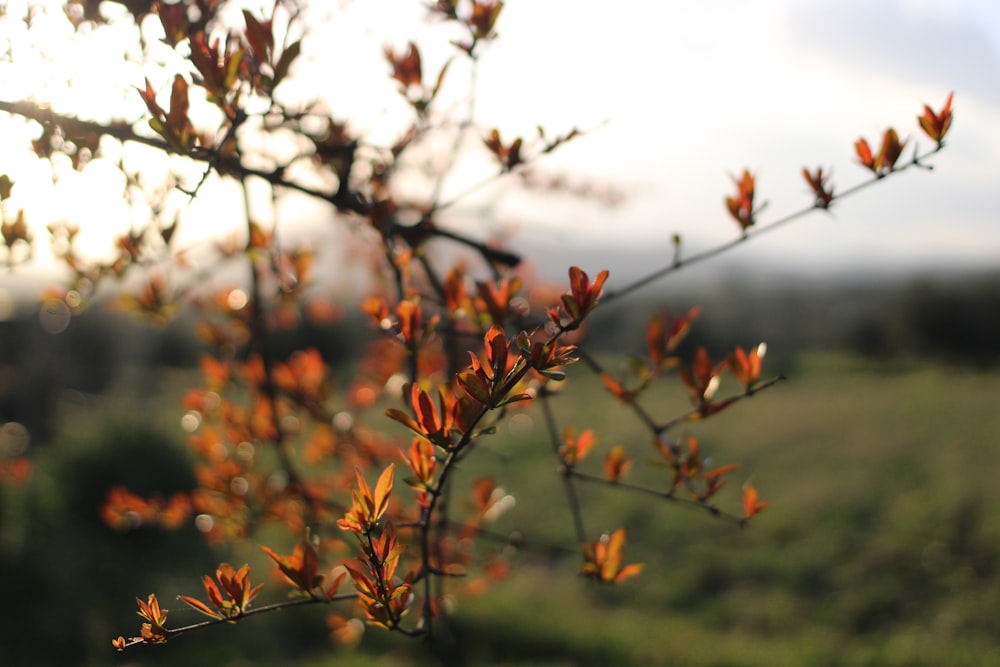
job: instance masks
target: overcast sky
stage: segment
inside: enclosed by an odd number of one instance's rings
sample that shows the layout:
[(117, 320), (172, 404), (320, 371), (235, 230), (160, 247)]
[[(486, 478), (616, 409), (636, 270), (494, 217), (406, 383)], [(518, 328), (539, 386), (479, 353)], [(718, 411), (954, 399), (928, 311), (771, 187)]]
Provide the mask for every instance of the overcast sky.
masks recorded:
[[(606, 3), (581, 3), (580, 20), (558, 19), (563, 2), (512, 3), (497, 60), (518, 60), (517, 70), (508, 75), (509, 95), (522, 84), (525, 101), (505, 123), (528, 125), (533, 110), (546, 109), (546, 123), (590, 125), (606, 117), (610, 125), (556, 156), (566, 168), (581, 168), (624, 185), (631, 203), (617, 212), (598, 211), (588, 222), (595, 233), (620, 242), (664, 243), (672, 231), (680, 231), (694, 248), (729, 238), (736, 232), (722, 208), (722, 198), (731, 188), (727, 175), (748, 167), (758, 174), (759, 195), (771, 202), (763, 221), (809, 203), (799, 172), (802, 165), (832, 167), (835, 183), (845, 188), (866, 176), (853, 160), (853, 141), (862, 135), (874, 143), (888, 125), (928, 147), (914, 121), (923, 101), (938, 109), (949, 91), (955, 90), (956, 118), (948, 149), (936, 159), (937, 172), (908, 174), (842, 203), (831, 220), (819, 214), (739, 251), (736, 261), (807, 266), (936, 265), (945, 262), (997, 265), (1000, 255), (1000, 62), (1000, 6), (993, 2), (805, 1), (697, 2), (691, 3), (619, 2), (611, 13)], [(485, 83), (482, 109), (491, 107)]]
[[(800, 174), (801, 166), (833, 168), (835, 188), (843, 189), (867, 178), (854, 159), (853, 142), (862, 135), (876, 145), (885, 127), (894, 126), (909, 140), (931, 147), (915, 123), (924, 102), (938, 110), (950, 91), (955, 91), (955, 120), (946, 151), (934, 158), (935, 172), (904, 173), (837, 205), (832, 216), (818, 214), (741, 248), (730, 256), (736, 265), (813, 270), (904, 269), (944, 266), (996, 267), (1000, 254), (1000, 7), (990, 0), (714, 0), (710, 2), (508, 0), (499, 23), (500, 38), (482, 59), (475, 119), (484, 127), (498, 127), (505, 138), (532, 136), (540, 123), (551, 136), (575, 127), (594, 130), (539, 163), (545, 170), (616, 186), (626, 194), (626, 203), (614, 209), (560, 199), (511, 196), (498, 203), (499, 220), (541, 264), (556, 247), (575, 243), (605, 250), (626, 268), (670, 253), (670, 235), (680, 232), (690, 253), (738, 235), (722, 204), (733, 187), (729, 177), (748, 167), (758, 175), (758, 197), (770, 201), (762, 222), (798, 209), (811, 202)], [(454, 52), (437, 28), (427, 28), (423, 4), (416, 0), (357, 1), (313, 4), (314, 31), (313, 53), (298, 65), (302, 91), (323, 96), (338, 117), (350, 117), (371, 140), (385, 140), (379, 129), (398, 127), (402, 106), (393, 97), (381, 48), (417, 40), (429, 71)], [(454, 95), (464, 88), (463, 73), (456, 69), (449, 84)], [(89, 215), (95, 228), (110, 213), (104, 209)], [(200, 206), (210, 219), (216, 206), (208, 198)], [(463, 173), (451, 185), (460, 189)]]
[[(888, 125), (928, 149), (931, 143), (918, 130), (915, 117), (926, 102), (938, 110), (950, 91), (955, 91), (955, 122), (946, 151), (935, 158), (936, 172), (906, 174), (839, 204), (833, 217), (817, 215), (737, 251), (734, 262), (814, 268), (908, 268), (947, 265), (997, 266), (1000, 249), (1000, 4), (986, 0), (716, 0), (712, 2), (664, 2), (625, 0), (617, 2), (508, 1), (500, 25), (500, 40), (482, 63), (478, 119), (508, 136), (531, 134), (537, 122), (554, 132), (609, 124), (553, 155), (544, 166), (615, 183), (628, 194), (627, 204), (611, 211), (590, 205), (565, 208), (538, 199), (512, 208), (511, 219), (523, 219), (522, 236), (551, 246), (586, 231), (590, 243), (647, 253), (659, 243), (668, 254), (670, 234), (679, 231), (692, 251), (731, 238), (736, 232), (721, 203), (731, 188), (729, 176), (747, 166), (758, 174), (758, 195), (771, 202), (762, 221), (810, 203), (799, 172), (803, 165), (833, 167), (835, 185), (843, 189), (867, 177), (854, 160), (853, 142), (862, 135), (874, 144)], [(371, 30), (398, 42), (406, 39), (421, 14), (408, 2), (392, 2), (401, 9), (370, 18)], [(350, 9), (364, 15), (363, 2)]]

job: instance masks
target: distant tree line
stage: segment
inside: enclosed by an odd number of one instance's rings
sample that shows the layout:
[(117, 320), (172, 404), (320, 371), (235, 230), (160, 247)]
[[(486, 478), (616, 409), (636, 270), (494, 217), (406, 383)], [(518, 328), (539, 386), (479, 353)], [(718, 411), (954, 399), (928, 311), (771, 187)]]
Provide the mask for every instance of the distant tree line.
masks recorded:
[[(701, 339), (713, 354), (725, 354), (738, 344), (765, 340), (772, 351), (771, 363), (788, 367), (800, 353), (820, 350), (852, 352), (874, 360), (940, 362), (981, 369), (996, 368), (1000, 360), (1000, 282), (995, 275), (956, 277), (924, 277), (897, 284), (866, 283), (752, 288), (724, 282), (709, 290), (671, 296), (679, 313), (696, 304), (704, 306), (701, 322), (695, 323)], [(48, 334), (40, 325), (36, 311), (25, 311), (18, 317), (0, 323), (0, 422), (15, 421), (24, 423), (37, 441), (46, 439), (60, 395), (67, 391), (88, 394), (105, 394), (125, 369), (195, 368), (202, 351), (202, 345), (182, 321), (160, 328), (99, 312), (76, 317), (64, 333)], [(360, 319), (352, 316), (323, 324), (304, 319), (298, 326), (270, 340), (278, 356), (307, 346), (318, 349), (326, 362), (345, 371), (364, 343)], [(638, 329), (634, 326), (600, 327), (600, 317), (616, 320), (644, 317), (651, 309), (611, 307), (596, 315), (590, 343), (597, 349), (613, 352), (640, 350), (644, 342), (630, 334)], [(146, 372), (146, 391), (156, 392), (158, 374)], [(754, 290), (773, 290), (772, 298), (749, 298)]]

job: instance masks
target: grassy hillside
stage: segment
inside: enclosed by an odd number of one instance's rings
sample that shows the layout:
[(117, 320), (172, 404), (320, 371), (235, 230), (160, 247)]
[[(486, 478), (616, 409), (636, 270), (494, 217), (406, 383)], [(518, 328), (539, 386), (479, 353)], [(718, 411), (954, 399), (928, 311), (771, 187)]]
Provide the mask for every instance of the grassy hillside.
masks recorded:
[[(1000, 447), (999, 372), (969, 372), (936, 365), (877, 364), (854, 357), (811, 354), (788, 364), (789, 380), (708, 421), (689, 425), (716, 462), (742, 464), (719, 502), (738, 513), (740, 482), (750, 480), (771, 504), (749, 529), (742, 530), (698, 512), (603, 487), (582, 487), (588, 533), (594, 537), (623, 525), (630, 531), (626, 559), (647, 563), (642, 577), (607, 589), (579, 579), (571, 521), (540, 420), (533, 411), (508, 422), (456, 475), (457, 490), (490, 473), (518, 502), (490, 528), (501, 534), (520, 530), (528, 544), (564, 548), (544, 556), (528, 551), (510, 554), (516, 574), (480, 598), (459, 598), (452, 623), (459, 642), (452, 650), (471, 664), (756, 666), (761, 665), (1000, 665)], [(117, 432), (97, 409), (70, 415), (39, 465), (22, 522), (15, 502), (5, 502), (0, 557), (10, 575), (0, 579), (7, 603), (6, 634), (36, 664), (59, 664), (50, 635), (54, 629), (87, 645), (88, 664), (114, 664), (109, 637), (135, 626), (131, 595), (188, 591), (199, 575), (217, 561), (200, 546), (183, 555), (176, 535), (142, 535), (143, 544), (111, 534), (97, 523), (89, 497), (103, 492), (85, 485), (138, 464), (128, 456), (148, 451), (153, 434)], [(325, 645), (323, 615), (302, 609), (187, 638), (164, 647), (142, 647), (124, 657), (137, 664), (239, 665), (292, 663), (287, 637), (295, 648), (316, 658), (294, 663), (304, 667), (362, 664), (398, 665), (427, 661), (424, 646), (369, 629), (360, 650), (334, 653)], [(572, 368), (579, 380), (554, 401), (560, 419), (597, 430), (600, 443), (582, 467), (598, 474), (603, 453), (614, 444), (626, 444), (639, 463), (631, 479), (650, 482), (664, 472), (643, 465), (654, 456), (645, 433), (626, 408), (615, 405), (583, 367)], [(148, 414), (161, 416), (175, 439), (175, 399), (152, 395), (129, 408), (126, 426)], [(644, 404), (663, 418), (684, 410), (688, 404), (676, 387), (666, 386), (647, 396)], [(23, 610), (59, 610), (59, 624), (40, 614), (26, 620)], [(151, 546), (159, 556), (155, 562), (134, 557)], [(160, 574), (161, 583), (139, 578), (137, 571)], [(70, 553), (72, 568), (59, 566)]]
[[(695, 428), (705, 445), (721, 462), (740, 461), (742, 479), (750, 478), (772, 504), (752, 527), (743, 531), (702, 514), (601, 488), (585, 488), (589, 530), (596, 535), (624, 523), (631, 533), (627, 557), (648, 564), (642, 577), (608, 590), (575, 577), (575, 556), (545, 564), (527, 555), (515, 559), (521, 572), (481, 598), (460, 602), (454, 624), (462, 645), (456, 650), (475, 664), (784, 665), (984, 665), (1000, 660), (1000, 490), (1000, 447), (999, 376), (926, 367), (886, 372), (849, 358), (808, 357), (788, 382)], [(522, 421), (516, 434), (503, 433), (479, 463), (462, 471), (468, 480), (489, 471), (518, 499), (518, 505), (494, 526), (499, 531), (522, 530), (531, 542), (572, 544), (571, 527), (546, 443)], [(583, 388), (559, 397), (559, 411), (601, 432), (603, 449), (622, 441), (644, 460), (646, 438), (623, 410), (591, 410), (600, 390)], [(393, 652), (375, 663), (409, 662), (405, 653)], [(738, 480), (723, 501), (738, 505)], [(308, 665), (345, 664), (345, 656)], [(649, 402), (677, 398), (667, 391)]]

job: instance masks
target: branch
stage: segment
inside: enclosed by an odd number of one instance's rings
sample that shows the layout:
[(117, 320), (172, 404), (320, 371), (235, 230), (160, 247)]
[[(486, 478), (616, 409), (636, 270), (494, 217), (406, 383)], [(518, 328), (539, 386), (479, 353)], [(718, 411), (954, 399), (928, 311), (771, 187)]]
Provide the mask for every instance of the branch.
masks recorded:
[[(604, 304), (613, 301), (650, 284), (689, 265), (700, 263), (723, 253), (753, 238), (759, 237), (797, 220), (816, 210), (824, 210), (830, 207), (816, 203), (791, 213), (771, 222), (747, 230), (739, 237), (702, 252), (683, 258), (676, 256), (673, 262), (615, 291), (606, 292), (602, 300)], [(928, 169), (933, 167), (923, 164), (923, 160), (936, 154), (943, 148), (943, 144), (938, 144), (935, 148), (922, 154), (915, 154), (911, 160), (889, 171), (876, 175), (849, 188), (834, 196), (832, 202), (851, 196), (893, 175), (901, 173), (912, 167), (918, 167)]]
[(561, 463), (559, 470), (569, 507), (573, 520), (577, 543), (582, 544), (587, 543), (587, 535), (583, 520), (581, 505), (573, 480), (573, 468), (563, 460), (559, 453), (559, 445), (560, 439), (556, 422), (550, 403), (550, 393), (543, 389), (539, 397), (541, 401), (541, 407), (554, 453)]
[(746, 520), (742, 517), (726, 512), (705, 500), (695, 498), (690, 499), (674, 495), (673, 491), (663, 491), (619, 481), (612, 481), (602, 477), (580, 472), (571, 468), (569, 474), (573, 477), (582, 481), (619, 489), (630, 492), (654, 496), (663, 500), (691, 508), (703, 510), (721, 519), (727, 520), (741, 527), (746, 527)]
[[(752, 388), (740, 393), (732, 395), (724, 399), (709, 404), (707, 408), (722, 406), (727, 407), (739, 401), (752, 397), (757, 393), (767, 389), (787, 379), (784, 375), (778, 375), (766, 381), (756, 384)], [(694, 408), (686, 413), (661, 424), (654, 426), (653, 431), (655, 435), (661, 435), (678, 424), (691, 420), (696, 417), (704, 415), (704, 409), (700, 408)]]
[[(122, 142), (133, 142), (154, 148), (168, 154), (179, 155), (214, 166), (218, 172), (242, 178), (251, 176), (259, 178), (274, 186), (289, 189), (329, 203), (340, 212), (368, 217), (372, 210), (372, 204), (364, 195), (342, 185), (332, 194), (286, 178), (283, 167), (267, 170), (247, 166), (237, 157), (222, 157), (217, 150), (197, 146), (192, 152), (185, 152), (158, 138), (139, 134), (130, 123), (118, 121), (105, 124), (81, 119), (56, 112), (47, 107), (26, 101), (11, 102), (0, 99), (0, 111), (36, 121), (45, 127), (54, 126), (61, 128), (69, 137), (91, 133), (114, 138)], [(453, 231), (444, 230), (429, 224), (425, 230), (428, 235), (446, 238), (474, 249), (488, 262), (515, 267), (522, 259), (515, 253), (496, 249), (474, 239)], [(393, 222), (386, 233), (401, 236), (408, 228)]]
[[(207, 620), (173, 629), (165, 629), (165, 640), (185, 634), (222, 624), (231, 624), (240, 622), (250, 617), (283, 609), (320, 603), (325, 603), (357, 599), (357, 593), (347, 593), (333, 596), (329, 600), (317, 597), (309, 597), (274, 603), (246, 610), (237, 616)], [(123, 645), (119, 646), (119, 650), (139, 644), (147, 643), (139, 636), (126, 641)]]

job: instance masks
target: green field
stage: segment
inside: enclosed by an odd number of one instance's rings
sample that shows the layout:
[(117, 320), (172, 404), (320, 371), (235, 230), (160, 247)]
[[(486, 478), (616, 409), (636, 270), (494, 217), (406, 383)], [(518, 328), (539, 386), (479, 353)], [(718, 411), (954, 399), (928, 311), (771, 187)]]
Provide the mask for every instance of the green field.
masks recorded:
[[(645, 573), (616, 587), (600, 587), (577, 576), (571, 522), (541, 421), (520, 419), (517, 429), (505, 428), (459, 470), (456, 489), (489, 472), (518, 502), (490, 528), (499, 533), (521, 530), (529, 544), (566, 546), (564, 555), (543, 556), (531, 551), (512, 554), (515, 575), (478, 598), (459, 598), (452, 621), (457, 643), (450, 654), (468, 664), (751, 666), (802, 665), (1000, 665), (1000, 409), (1000, 374), (935, 367), (876, 366), (853, 358), (812, 355), (788, 367), (789, 380), (705, 422), (689, 425), (716, 462), (741, 464), (718, 503), (738, 513), (740, 483), (749, 480), (771, 504), (746, 531), (695, 510), (601, 486), (581, 486), (588, 533), (595, 537), (623, 525), (630, 531), (626, 560), (646, 562)], [(88, 664), (113, 664), (117, 656), (132, 664), (243, 665), (289, 663), (288, 644), (270, 638), (294, 635), (302, 652), (294, 658), (300, 667), (427, 663), (425, 646), (369, 628), (359, 650), (326, 650), (322, 613), (307, 608), (187, 637), (163, 647), (140, 647), (120, 657), (110, 651), (110, 636), (133, 631), (132, 596), (150, 592), (129, 582), (143, 568), (159, 570), (174, 591), (182, 580), (193, 593), (201, 570), (166, 550), (153, 562), (135, 562), (136, 547), (95, 524), (89, 527), (25, 528), (29, 538), (50, 540), (38, 553), (69, 572), (51, 569), (52, 580), (79, 590), (70, 598), (43, 577), (35, 591), (47, 606), (84, 606), (104, 589), (106, 596), (90, 606)], [(604, 450), (624, 443), (638, 459), (633, 481), (651, 483), (666, 473), (645, 465), (653, 456), (648, 437), (626, 408), (616, 405), (581, 367), (575, 387), (554, 399), (559, 417), (599, 432), (599, 447), (580, 467), (598, 473)], [(75, 458), (46, 470), (67, 455), (54, 448), (32, 483), (51, 496), (59, 474), (83, 475), (88, 469)], [(666, 388), (643, 401), (663, 418), (687, 408), (684, 397)], [(74, 571), (65, 553), (103, 553), (100, 571)], [(47, 664), (44, 641), (36, 645), (36, 664)], [(251, 647), (251, 655), (223, 647), (235, 644)], [(167, 543), (179, 536), (143, 537)], [(61, 502), (74, 507), (84, 502), (68, 497)], [(178, 610), (177, 623), (190, 619)]]
[[(982, 665), (1000, 662), (1000, 456), (999, 376), (942, 368), (877, 368), (854, 359), (812, 356), (791, 370), (789, 381), (706, 422), (690, 427), (719, 461), (742, 464), (720, 502), (736, 509), (740, 479), (750, 479), (771, 505), (746, 531), (697, 512), (604, 488), (584, 488), (589, 530), (596, 534), (625, 524), (631, 535), (628, 557), (648, 564), (643, 575), (614, 588), (597, 587), (575, 576), (574, 557), (549, 565), (524, 555), (520, 573), (482, 598), (460, 602), (454, 621), (464, 657), (479, 664), (796, 665)], [(470, 478), (488, 469), (519, 501), (497, 524), (497, 530), (519, 529), (537, 542), (570, 544), (570, 519), (541, 433), (515, 435), (502, 436), (467, 474)], [(649, 440), (624, 408), (593, 409), (599, 390), (582, 389), (557, 398), (560, 412), (600, 431), (604, 447), (627, 442), (644, 462)], [(666, 392), (645, 402), (684, 406), (680, 396)]]

